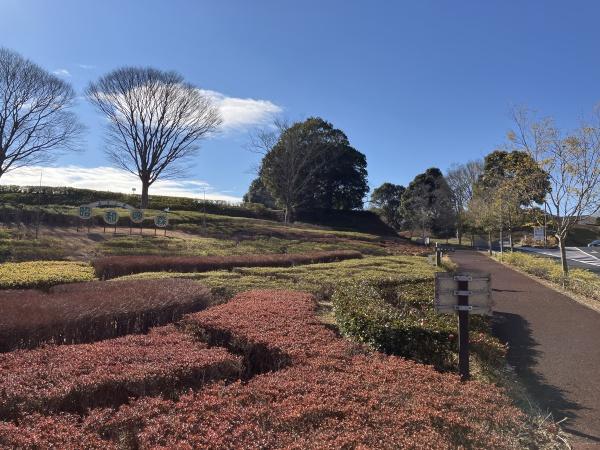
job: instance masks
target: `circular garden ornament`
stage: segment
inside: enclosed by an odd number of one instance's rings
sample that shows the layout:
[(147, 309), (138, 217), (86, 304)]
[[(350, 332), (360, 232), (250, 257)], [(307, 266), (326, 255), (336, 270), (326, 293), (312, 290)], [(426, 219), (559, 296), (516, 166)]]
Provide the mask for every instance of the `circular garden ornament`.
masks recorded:
[(130, 217), (132, 222), (137, 224), (141, 223), (144, 219), (144, 210), (140, 209), (134, 209), (130, 211)]
[(85, 220), (89, 220), (92, 216), (92, 210), (91, 206), (83, 205), (79, 207), (79, 218)]
[(165, 214), (161, 214), (154, 217), (154, 222), (157, 228), (164, 228), (168, 226), (168, 216)]
[(119, 215), (118, 215), (117, 211), (113, 210), (106, 210), (104, 213), (103, 218), (105, 223), (109, 225), (116, 225), (118, 220)]

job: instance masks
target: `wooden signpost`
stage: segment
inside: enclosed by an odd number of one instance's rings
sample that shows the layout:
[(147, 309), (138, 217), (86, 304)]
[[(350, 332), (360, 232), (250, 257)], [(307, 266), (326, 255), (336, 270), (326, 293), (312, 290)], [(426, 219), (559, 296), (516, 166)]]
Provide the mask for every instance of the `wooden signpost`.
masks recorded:
[(458, 314), (459, 346), (459, 373), (463, 381), (468, 380), (470, 376), (469, 371), (469, 314), (492, 315), (491, 284), (491, 277), (487, 274), (455, 273), (435, 273), (435, 296), (434, 305), (436, 312), (444, 314)]

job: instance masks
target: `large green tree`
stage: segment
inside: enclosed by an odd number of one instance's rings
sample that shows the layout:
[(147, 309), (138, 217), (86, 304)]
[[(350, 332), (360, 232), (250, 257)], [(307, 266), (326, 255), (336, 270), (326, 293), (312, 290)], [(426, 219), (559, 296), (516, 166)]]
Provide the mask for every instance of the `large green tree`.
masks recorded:
[(278, 135), (273, 144), (267, 148), (259, 171), (261, 180), (278, 204), (284, 208), (286, 221), (291, 220), (297, 209), (350, 209), (362, 207), (363, 198), (368, 191), (366, 164), (366, 156), (351, 146), (347, 137), (341, 130), (334, 128), (332, 124), (318, 117), (312, 117), (302, 122), (297, 122), (290, 126), (280, 126)]
[(508, 231), (511, 250), (513, 246), (512, 236), (513, 229), (523, 223), (525, 209), (544, 202), (546, 196), (550, 191), (549, 175), (536, 162), (529, 154), (523, 151), (509, 151), (497, 150), (485, 156), (483, 171), (478, 182), (491, 198), (496, 209), (497, 223), (497, 228), (500, 232), (502, 242), (504, 230)]
[(403, 194), (401, 211), (408, 225), (421, 230), (423, 238), (428, 230), (438, 237), (447, 237), (455, 233), (455, 223), (454, 210), (452, 202), (452, 192), (439, 168), (431, 168), (415, 177), (408, 186)]
[(400, 229), (402, 222), (402, 217), (400, 209), (402, 201), (402, 196), (405, 190), (404, 186), (386, 182), (374, 189), (370, 201), (372, 207), (379, 212), (384, 219), (386, 223), (396, 229)]

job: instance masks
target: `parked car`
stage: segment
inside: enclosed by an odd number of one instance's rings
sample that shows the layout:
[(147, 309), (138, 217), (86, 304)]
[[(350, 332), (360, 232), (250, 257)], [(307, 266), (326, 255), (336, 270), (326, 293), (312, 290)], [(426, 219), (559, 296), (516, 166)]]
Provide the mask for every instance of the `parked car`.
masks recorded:
[(589, 247), (600, 247), (600, 240), (595, 240), (591, 242), (586, 246)]

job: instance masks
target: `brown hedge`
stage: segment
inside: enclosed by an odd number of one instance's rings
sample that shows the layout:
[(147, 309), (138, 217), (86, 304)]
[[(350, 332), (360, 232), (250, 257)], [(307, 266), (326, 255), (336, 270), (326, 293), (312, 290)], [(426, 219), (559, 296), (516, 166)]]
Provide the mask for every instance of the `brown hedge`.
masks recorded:
[(282, 267), (302, 264), (319, 263), (336, 261), (363, 257), (359, 251), (340, 250), (338, 251), (329, 251), (288, 254), (233, 255), (225, 256), (177, 257), (151, 256), (110, 256), (97, 259), (92, 263), (97, 275), (100, 279), (106, 279), (143, 272), (160, 272), (164, 271), (177, 272), (202, 272), (216, 270), (229, 270), (236, 267)]
[[(0, 424), (0, 443), (9, 448), (37, 448), (216, 449), (376, 449), (504, 449), (529, 447), (523, 414), (513, 406), (511, 401), (497, 386), (475, 382), (462, 383), (456, 375), (436, 372), (433, 368), (397, 357), (370, 352), (339, 337), (315, 318), (316, 301), (309, 295), (298, 292), (274, 291), (255, 291), (241, 294), (229, 302), (186, 317), (184, 322), (199, 334), (237, 351), (259, 346), (270, 352), (287, 355), (286, 365), (276, 370), (257, 375), (246, 381), (237, 381), (227, 385), (213, 384), (181, 396), (175, 401), (158, 397), (141, 397), (118, 408), (93, 409), (83, 418), (72, 414), (47, 416), (28, 415), (16, 424)], [(81, 445), (70, 447), (69, 435), (79, 436)]]
[(208, 348), (206, 344), (197, 341), (189, 334), (178, 331), (173, 325), (153, 328), (147, 335), (132, 335), (94, 343), (58, 346), (48, 345), (32, 350), (20, 350), (0, 355), (0, 371), (11, 375), (0, 379), (0, 418), (11, 419), (33, 412), (49, 413), (59, 411), (68, 411), (82, 414), (91, 407), (106, 406), (116, 407), (140, 396), (155, 395), (173, 397), (187, 388), (196, 388), (215, 380), (232, 380), (240, 377), (243, 365), (241, 357), (233, 355), (222, 348)]
[(35, 290), (10, 290), (0, 291), (0, 353), (20, 348), (33, 348), (43, 343), (69, 344), (90, 342), (135, 333), (145, 333), (152, 327), (176, 321), (184, 314), (201, 310), (211, 305), (212, 297), (208, 289), (191, 280), (165, 279), (161, 280), (136, 280), (105, 282), (100, 281), (56, 286), (46, 292)]

